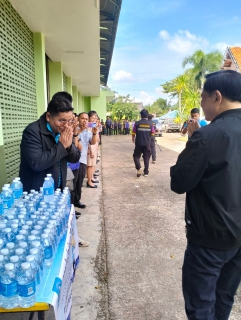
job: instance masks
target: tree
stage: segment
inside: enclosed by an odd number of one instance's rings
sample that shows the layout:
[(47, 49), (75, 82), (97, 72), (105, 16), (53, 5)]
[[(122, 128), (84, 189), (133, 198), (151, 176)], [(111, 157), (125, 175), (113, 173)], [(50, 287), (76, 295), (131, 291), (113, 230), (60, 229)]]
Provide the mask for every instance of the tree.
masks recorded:
[(184, 59), (182, 65), (184, 69), (187, 64), (191, 64), (194, 68), (189, 69), (194, 76), (196, 82), (199, 89), (202, 90), (203, 88), (206, 73), (210, 73), (219, 70), (221, 66), (223, 60), (223, 56), (221, 52), (217, 50), (214, 51), (207, 54), (206, 54), (201, 50), (196, 50), (192, 55), (185, 58)]
[(189, 82), (190, 78), (187, 73), (183, 73), (185, 74), (181, 75), (170, 81), (165, 83), (166, 84), (161, 85), (164, 91), (164, 93), (171, 94), (172, 97), (178, 96), (178, 100), (179, 112), (180, 116), (183, 112), (182, 111), (182, 93), (186, 90), (187, 90), (189, 86)]
[(136, 104), (134, 103), (133, 102), (129, 95), (125, 96), (121, 96), (115, 97), (113, 101), (107, 104), (107, 111), (111, 113), (111, 117), (116, 120), (129, 119), (129, 120), (136, 119), (137, 119), (139, 112), (139, 111)]
[(147, 109), (149, 113), (154, 114), (157, 116), (161, 116), (162, 114), (167, 112), (171, 107), (167, 102), (167, 100), (162, 98), (160, 98), (155, 101), (154, 101), (152, 105), (149, 105), (144, 108)]

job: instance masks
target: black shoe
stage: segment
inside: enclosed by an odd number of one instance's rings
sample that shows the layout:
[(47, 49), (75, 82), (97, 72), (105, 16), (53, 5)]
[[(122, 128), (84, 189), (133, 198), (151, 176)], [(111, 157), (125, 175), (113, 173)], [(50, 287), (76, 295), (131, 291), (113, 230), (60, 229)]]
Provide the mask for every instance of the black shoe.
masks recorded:
[(93, 177), (96, 179), (99, 175), (100, 174), (93, 174)]
[(82, 215), (81, 214), (80, 212), (75, 211), (75, 215), (78, 216)]
[(75, 203), (74, 206), (82, 209), (86, 208), (86, 205), (79, 202), (80, 203)]
[(90, 180), (94, 183), (99, 183), (99, 180)]
[(97, 185), (92, 185), (94, 186), (89, 185), (87, 181), (87, 187), (90, 188), (97, 188)]
[(95, 173), (99, 173), (99, 170), (95, 170)]

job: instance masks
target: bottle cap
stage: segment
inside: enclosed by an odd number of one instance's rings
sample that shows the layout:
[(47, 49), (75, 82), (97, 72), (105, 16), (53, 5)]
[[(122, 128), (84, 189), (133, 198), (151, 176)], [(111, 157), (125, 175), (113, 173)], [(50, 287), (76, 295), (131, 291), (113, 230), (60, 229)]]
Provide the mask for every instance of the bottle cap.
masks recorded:
[(5, 265), (5, 270), (10, 271), (14, 269), (14, 264), (12, 263), (8, 263), (6, 264)]
[(0, 229), (5, 229), (6, 228), (6, 224), (4, 223), (0, 223)]
[[(29, 249), (31, 250), (29, 251), (31, 255), (34, 255), (38, 253), (38, 249), (36, 248), (31, 248), (33, 249)], [(0, 259), (0, 261), (1, 261), (1, 260)]]
[(21, 264), (21, 268), (24, 270), (26, 270), (30, 268), (30, 263), (29, 262), (25, 262)]
[(13, 263), (15, 263), (19, 261), (19, 257), (16, 255), (10, 257), (10, 261)]
[(32, 255), (28, 255), (27, 257), (26, 255), (26, 260), (27, 262), (31, 262), (35, 260), (34, 256)]
[(52, 174), (48, 174), (45, 176), (49, 177), (52, 177)]
[(0, 249), (2, 250), (0, 251), (2, 255), (8, 255), (9, 253), (9, 249), (7, 248), (2, 248), (4, 249)]
[(27, 242), (20, 242), (19, 245), (21, 248), (26, 249), (28, 246)]
[(31, 235), (29, 236), (28, 237), (29, 242), (30, 241), (34, 241), (36, 239), (35, 235)]
[(44, 179), (45, 181), (49, 181), (50, 180), (49, 177), (45, 177)]
[(0, 261), (1, 263), (4, 259), (4, 257), (1, 253), (0, 255)]
[(9, 249), (13, 249), (15, 245), (13, 242), (8, 242), (6, 245), (7, 248)]
[(18, 255), (22, 255), (24, 251), (22, 248), (17, 248), (15, 251), (16, 254)]
[(44, 233), (41, 235), (41, 238), (45, 239), (48, 238), (48, 234)]
[(19, 241), (23, 241), (24, 238), (22, 234), (20, 234), (16, 236), (16, 240)]
[(11, 232), (11, 228), (5, 228), (4, 231), (6, 233), (10, 233)]

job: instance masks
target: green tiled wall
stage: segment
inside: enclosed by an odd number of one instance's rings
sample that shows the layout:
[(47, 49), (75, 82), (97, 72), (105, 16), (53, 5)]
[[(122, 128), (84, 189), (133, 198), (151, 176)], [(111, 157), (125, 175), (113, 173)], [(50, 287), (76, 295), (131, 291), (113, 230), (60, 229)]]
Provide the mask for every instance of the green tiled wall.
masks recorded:
[[(0, 150), (0, 158), (4, 159), (5, 167), (0, 169), (4, 172), (0, 176), (0, 187), (5, 183), (10, 181), (16, 176), (18, 176), (19, 166), (20, 143), (23, 129), (31, 122), (37, 119), (36, 92), (35, 76), (34, 55), (33, 33), (32, 32), (7, 0), (0, 0), (0, 125), (0, 145), (4, 146)], [(6, 182), (1, 180), (6, 178)]]

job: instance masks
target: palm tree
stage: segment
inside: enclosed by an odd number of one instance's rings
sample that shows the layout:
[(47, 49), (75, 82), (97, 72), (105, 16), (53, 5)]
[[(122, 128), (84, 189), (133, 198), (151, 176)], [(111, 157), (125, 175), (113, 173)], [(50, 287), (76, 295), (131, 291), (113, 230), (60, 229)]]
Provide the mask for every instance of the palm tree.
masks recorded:
[(168, 93), (171, 94), (172, 97), (178, 96), (178, 100), (179, 112), (180, 116), (182, 113), (182, 94), (189, 86), (189, 77), (187, 73), (183, 73), (185, 74), (179, 76), (172, 80), (162, 85), (163, 91), (164, 93)]
[(195, 78), (195, 80), (199, 89), (202, 90), (203, 88), (205, 78), (205, 74), (219, 70), (220, 70), (223, 59), (223, 55), (220, 51), (216, 50), (207, 54), (206, 54), (201, 50), (196, 50), (192, 55), (185, 58), (184, 59), (182, 64), (183, 68), (188, 64), (192, 64), (193, 68), (189, 69), (193, 74)]

